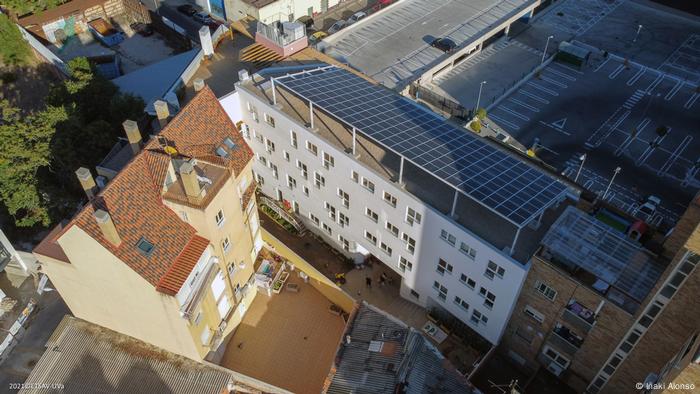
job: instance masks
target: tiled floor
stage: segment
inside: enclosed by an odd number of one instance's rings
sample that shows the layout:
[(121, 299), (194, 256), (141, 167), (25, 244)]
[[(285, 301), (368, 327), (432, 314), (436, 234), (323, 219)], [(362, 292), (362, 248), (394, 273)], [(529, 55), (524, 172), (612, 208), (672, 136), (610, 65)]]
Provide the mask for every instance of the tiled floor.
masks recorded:
[(297, 293), (283, 291), (270, 297), (259, 292), (228, 345), (221, 363), (222, 366), (253, 377), (296, 393), (319, 393), (330, 369), (345, 326), (344, 319), (328, 312), (331, 303), (309, 284), (305, 284), (297, 275), (291, 275), (288, 283), (298, 283), (301, 290)]

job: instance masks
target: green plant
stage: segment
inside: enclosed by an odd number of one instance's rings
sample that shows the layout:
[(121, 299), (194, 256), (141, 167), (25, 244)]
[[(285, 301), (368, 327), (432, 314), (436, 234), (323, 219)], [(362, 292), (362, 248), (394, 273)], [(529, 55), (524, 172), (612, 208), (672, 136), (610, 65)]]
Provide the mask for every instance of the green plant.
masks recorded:
[(0, 81), (7, 84), (14, 83), (18, 78), (17, 74), (7, 71), (9, 72), (3, 72), (0, 76)]
[(487, 115), (487, 111), (483, 108), (478, 108), (475, 115), (479, 120), (483, 120), (485, 119)]
[(470, 123), (469, 128), (473, 131), (477, 133), (479, 133), (481, 130), (481, 123), (477, 118)]
[(7, 16), (0, 12), (0, 60), (7, 65), (14, 66), (18, 66), (25, 65), (31, 57), (31, 51), (28, 44), (25, 40), (16, 24)]

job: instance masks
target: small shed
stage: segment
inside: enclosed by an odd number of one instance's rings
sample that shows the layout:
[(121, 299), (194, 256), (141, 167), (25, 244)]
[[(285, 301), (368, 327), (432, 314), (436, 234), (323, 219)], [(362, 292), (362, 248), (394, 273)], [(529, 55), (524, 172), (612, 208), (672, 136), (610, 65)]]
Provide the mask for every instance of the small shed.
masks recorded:
[(581, 47), (565, 41), (562, 41), (559, 45), (558, 51), (555, 57), (555, 60), (562, 62), (568, 63), (576, 66), (580, 68), (587, 63), (590, 57), (590, 50)]

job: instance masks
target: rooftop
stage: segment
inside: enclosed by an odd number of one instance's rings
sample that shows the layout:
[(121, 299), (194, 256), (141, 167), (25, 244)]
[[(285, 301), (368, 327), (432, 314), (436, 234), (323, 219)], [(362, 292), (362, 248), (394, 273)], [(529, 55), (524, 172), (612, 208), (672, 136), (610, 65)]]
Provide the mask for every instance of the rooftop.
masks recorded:
[(630, 239), (623, 233), (607, 225), (596, 218), (574, 207), (568, 207), (552, 226), (541, 242), (544, 248), (540, 254), (544, 258), (559, 264), (579, 277), (589, 279), (593, 288), (607, 297), (611, 301), (626, 310), (633, 313), (654, 286), (664, 270), (663, 266), (657, 262), (654, 256), (636, 241)]
[[(569, 186), (560, 178), (526, 158), (454, 125), (423, 107), (384, 88), (337, 67), (321, 67), (296, 74), (274, 77), (277, 104), (283, 112), (302, 125), (310, 125), (308, 102), (314, 103), (315, 132), (341, 151), (352, 152), (352, 129), (357, 130), (357, 160), (391, 182), (402, 181), (405, 190), (473, 232), (477, 236), (503, 250), (515, 246), (513, 256), (524, 263), (537, 248), (542, 235), (554, 217), (552, 208), (564, 203)], [(241, 87), (269, 101), (273, 101), (269, 75), (255, 75)], [(454, 203), (456, 194), (459, 202)]]
[(405, 393), (457, 393), (466, 394), (474, 391), (464, 377), (460, 375), (450, 363), (418, 332), (396, 319), (367, 304), (362, 304), (351, 323), (351, 327), (348, 333), (349, 343), (345, 340), (339, 349), (336, 369), (326, 393), (346, 393), (353, 392), (376, 393), (393, 393), (401, 386)]
[(535, 2), (534, 0), (464, 0), (429, 2), (418, 0), (407, 0), (400, 2), (372, 18), (340, 31), (324, 40), (328, 45), (325, 52), (359, 70), (388, 87), (400, 90), (447, 56), (444, 52), (429, 45), (434, 38), (449, 37), (458, 47), (465, 46), (493, 28), (501, 21)]
[(275, 385), (296, 393), (319, 393), (330, 370), (339, 343), (346, 326), (344, 318), (330, 312), (331, 302), (310, 283), (306, 283), (292, 271), (287, 283), (293, 283), (299, 286), (299, 292), (284, 291), (271, 296), (261, 293), (256, 296), (228, 344), (220, 365)]
[(36, 392), (32, 386), (62, 384), (64, 393), (93, 392), (109, 393), (113, 392), (128, 393), (203, 393), (219, 394), (228, 392), (228, 388), (237, 386), (267, 392), (283, 392), (283, 390), (232, 371), (207, 363), (200, 363), (164, 350), (136, 339), (71, 316), (65, 316), (47, 343), (47, 349), (26, 380), (22, 393)]

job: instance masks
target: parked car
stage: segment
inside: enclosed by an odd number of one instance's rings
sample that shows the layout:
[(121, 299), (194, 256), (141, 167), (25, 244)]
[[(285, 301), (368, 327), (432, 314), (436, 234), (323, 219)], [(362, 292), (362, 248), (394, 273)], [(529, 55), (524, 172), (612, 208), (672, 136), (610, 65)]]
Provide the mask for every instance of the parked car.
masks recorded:
[(638, 208), (637, 213), (637, 217), (643, 220), (647, 221), (651, 220), (661, 202), (660, 198), (652, 195), (647, 197), (646, 201)]
[(338, 31), (347, 26), (347, 22), (343, 20), (338, 20), (340, 21), (335, 22), (327, 31), (328, 34), (332, 34)]
[(213, 21), (213, 20), (209, 15), (208, 13), (204, 12), (200, 12), (196, 13), (192, 16), (194, 20), (201, 23), (205, 25), (210, 25)]
[(138, 22), (130, 25), (131, 29), (135, 32), (145, 37), (151, 36), (154, 32), (150, 24), (146, 24)]
[(311, 44), (314, 44), (320, 41), (324, 38), (328, 36), (328, 34), (322, 31), (317, 31), (309, 36), (309, 39), (308, 39)]
[(192, 16), (197, 13), (197, 9), (193, 6), (189, 4), (184, 4), (177, 7), (177, 10), (182, 13), (189, 16)]
[(307, 30), (311, 29), (315, 30), (314, 27), (314, 22), (313, 18), (307, 15), (304, 15), (296, 20), (296, 22), (303, 24)]
[(456, 47), (456, 46), (455, 42), (448, 38), (436, 38), (431, 44), (431, 46), (436, 48), (446, 53), (449, 53), (453, 51)]
[(364, 12), (358, 12), (354, 14), (347, 19), (347, 24), (348, 26), (353, 24), (366, 17), (368, 15)]

